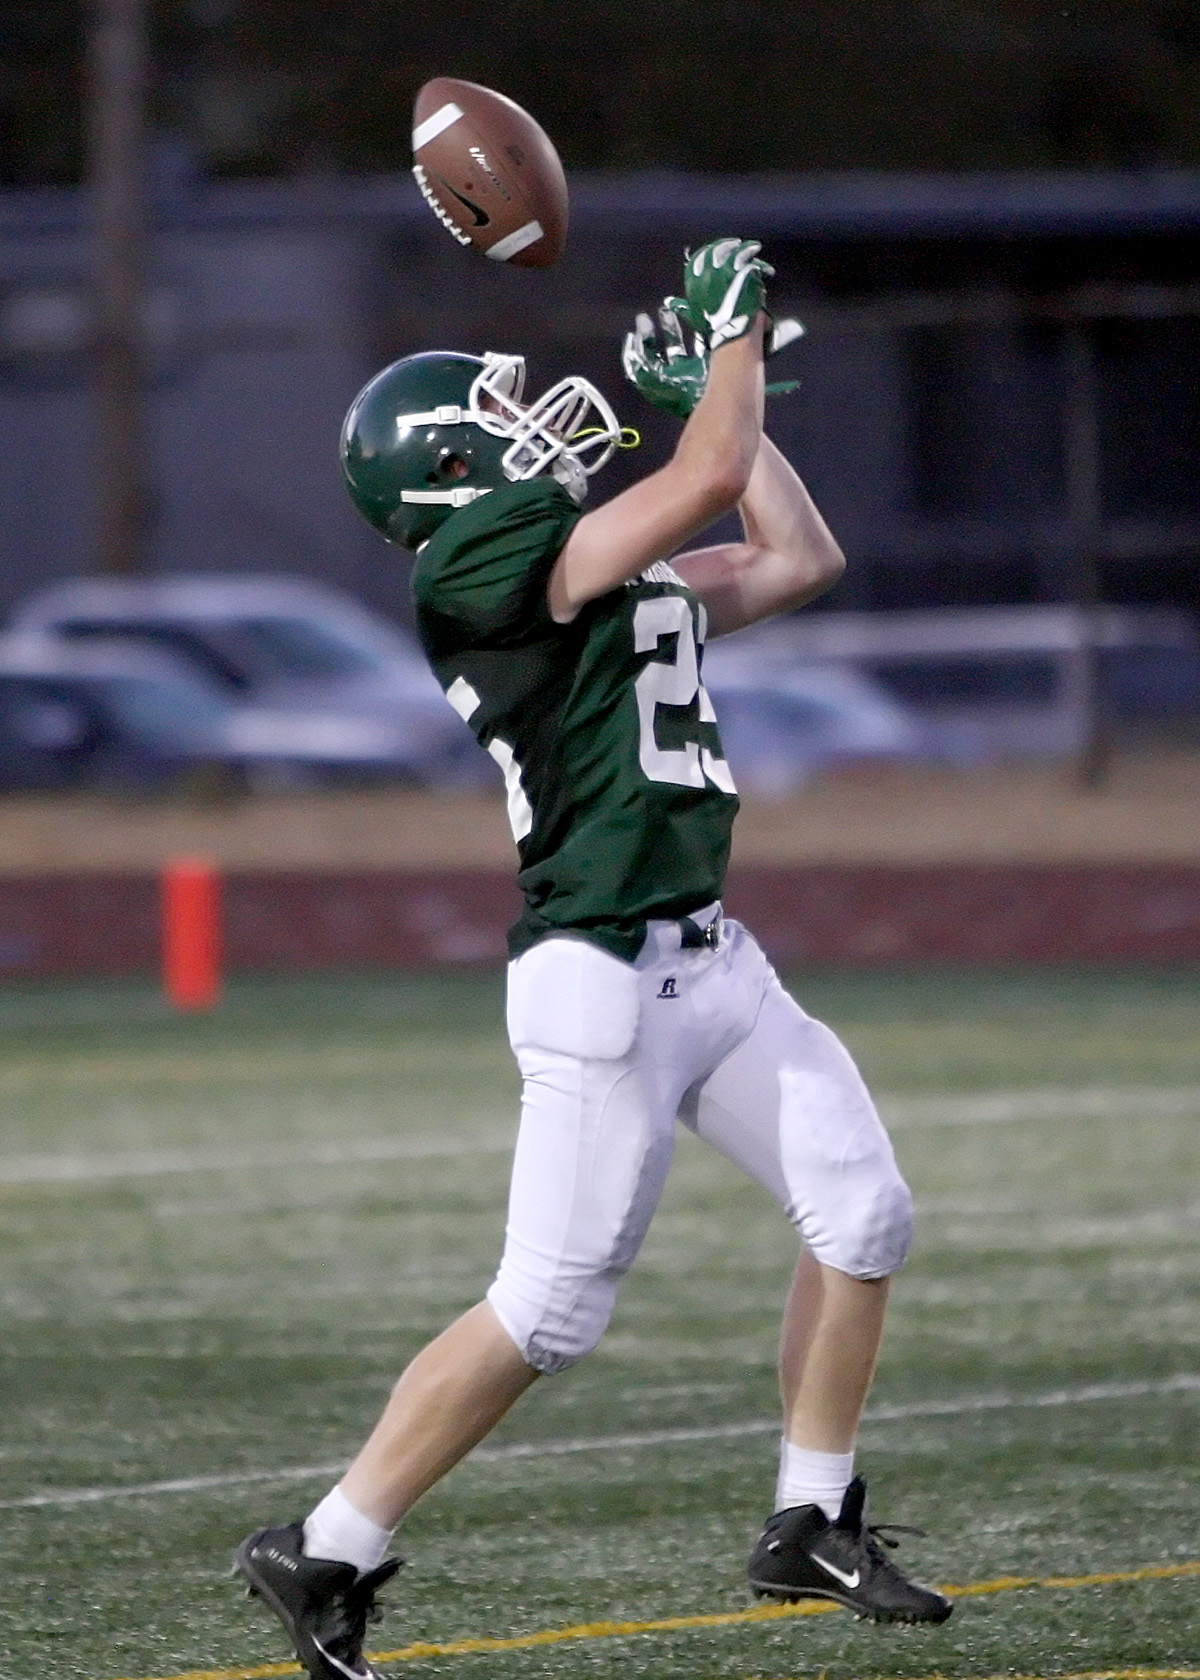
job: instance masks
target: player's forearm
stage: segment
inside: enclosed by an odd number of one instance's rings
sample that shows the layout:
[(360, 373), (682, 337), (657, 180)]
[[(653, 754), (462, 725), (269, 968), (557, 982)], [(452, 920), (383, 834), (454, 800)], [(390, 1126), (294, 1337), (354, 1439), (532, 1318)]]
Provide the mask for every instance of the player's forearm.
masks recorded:
[(842, 574), (846, 560), (800, 476), (769, 438), (763, 436), (745, 495), (739, 505), (747, 545), (761, 557), (757, 568), (752, 561), (749, 572), (758, 572), (766, 613), (794, 609), (828, 589)]
[(831, 587), (845, 567), (842, 553), (798, 475), (771, 442), (763, 437), (746, 492), (740, 503), (745, 540), (679, 556), (673, 564), (707, 606), (711, 635), (723, 635), (773, 615), (799, 607)]
[(720, 501), (722, 512), (748, 494), (756, 471), (762, 440), (764, 393), (762, 333), (756, 330), (713, 351), (707, 388), (680, 435), (673, 463), (680, 471), (693, 474), (699, 484), (711, 486), (714, 503)]

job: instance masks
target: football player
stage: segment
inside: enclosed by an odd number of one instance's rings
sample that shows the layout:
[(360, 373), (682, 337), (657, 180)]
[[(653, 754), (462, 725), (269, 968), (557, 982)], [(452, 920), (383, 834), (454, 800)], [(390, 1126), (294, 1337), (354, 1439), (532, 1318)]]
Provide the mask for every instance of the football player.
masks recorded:
[[(390, 540), (416, 552), (412, 581), (420, 638), (447, 697), (503, 771), (526, 908), (511, 934), (506, 1025), (524, 1082), (503, 1255), (487, 1296), (421, 1351), (400, 1377), (377, 1425), (344, 1477), (303, 1521), (256, 1531), (237, 1550), (237, 1568), (283, 1622), (312, 1680), (372, 1680), (362, 1645), (376, 1590), (399, 1566), (384, 1558), (393, 1530), (413, 1503), (485, 1436), (539, 1375), (565, 1370), (597, 1345), (664, 1187), (677, 1119), (765, 1186), (798, 1230), (801, 1252), (784, 1314), (780, 1359), (783, 1427), (775, 1505), (749, 1560), (749, 1585), (761, 1595), (829, 1598), (874, 1621), (942, 1622), (952, 1605), (899, 1571), (866, 1521), (864, 1484), (852, 1471), (856, 1431), (879, 1347), (890, 1275), (903, 1263), (910, 1239), (911, 1198), (863, 1080), (837, 1037), (789, 998), (750, 933), (722, 915), (720, 897), (737, 797), (700, 671), (703, 641), (800, 606), (832, 585), (844, 560), (797, 474), (763, 433), (764, 338), (782, 336), (763, 308), (768, 269), (756, 242), (724, 237), (686, 259), (684, 297), (666, 300), (661, 338), (643, 316), (625, 344), (625, 372), (648, 398), (687, 418), (668, 463), (592, 512), (580, 512), (588, 480), (620, 442), (621, 426), (598, 390), (574, 377), (527, 404), (521, 357), (434, 352), (403, 358), (371, 380), (349, 410), (341, 443), (344, 474), (356, 506)], [(736, 506), (742, 540), (679, 553), (696, 534)]]

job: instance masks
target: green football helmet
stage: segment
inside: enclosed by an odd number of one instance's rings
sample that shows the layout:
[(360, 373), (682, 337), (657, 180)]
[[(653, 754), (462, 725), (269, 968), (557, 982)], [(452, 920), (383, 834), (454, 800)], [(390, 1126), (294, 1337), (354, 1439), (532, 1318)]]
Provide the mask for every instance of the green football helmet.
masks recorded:
[(567, 377), (526, 407), (522, 403), (525, 378), (524, 357), (486, 353), (481, 357), (436, 350), (405, 357), (379, 372), (356, 397), (344, 421), (340, 450), (343, 475), (353, 501), (370, 523), (391, 541), (416, 550), (456, 511), (507, 482), (521, 482), (547, 471), (581, 503), (589, 476), (605, 464), (620, 441), (620, 424), (602, 395), (587, 380)]

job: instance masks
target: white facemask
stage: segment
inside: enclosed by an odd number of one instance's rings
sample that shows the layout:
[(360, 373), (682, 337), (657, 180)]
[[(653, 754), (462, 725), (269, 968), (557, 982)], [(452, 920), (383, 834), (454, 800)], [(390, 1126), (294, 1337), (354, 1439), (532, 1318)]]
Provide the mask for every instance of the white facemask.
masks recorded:
[(470, 393), (470, 419), (492, 435), (512, 440), (501, 461), (506, 476), (516, 482), (527, 480), (548, 469), (578, 503), (586, 493), (586, 479), (608, 461), (621, 438), (621, 425), (601, 392), (578, 375), (566, 377), (526, 407), (521, 402), (525, 381), (524, 357), (485, 352), (485, 367), (473, 382)]

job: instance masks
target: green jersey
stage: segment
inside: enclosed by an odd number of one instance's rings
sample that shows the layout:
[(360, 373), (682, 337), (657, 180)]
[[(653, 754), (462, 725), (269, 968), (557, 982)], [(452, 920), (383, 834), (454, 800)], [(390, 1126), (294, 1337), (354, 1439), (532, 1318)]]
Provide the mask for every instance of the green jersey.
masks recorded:
[(450, 701), (504, 772), (526, 908), (509, 937), (514, 957), (553, 932), (574, 931), (630, 961), (638, 954), (650, 917), (681, 917), (720, 897), (738, 801), (699, 671), (706, 623), (703, 606), (666, 562), (586, 605), (570, 625), (552, 620), (545, 597), (550, 572), (581, 512), (551, 478), (500, 487), (452, 515), (421, 550), (412, 576), (418, 627), (426, 654)]

